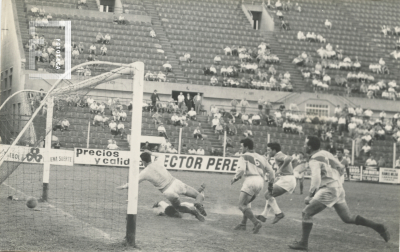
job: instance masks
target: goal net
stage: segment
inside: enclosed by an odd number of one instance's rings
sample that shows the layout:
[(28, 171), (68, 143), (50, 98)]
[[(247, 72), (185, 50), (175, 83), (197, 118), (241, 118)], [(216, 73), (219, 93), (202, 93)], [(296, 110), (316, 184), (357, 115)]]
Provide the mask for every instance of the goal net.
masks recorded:
[[(131, 113), (127, 107), (132, 99), (108, 96), (101, 97), (92, 95), (99, 84), (119, 78), (128, 78), (132, 80), (132, 85), (143, 84), (143, 63), (138, 62), (127, 65), (104, 62), (93, 62), (88, 64), (115, 66), (113, 70), (93, 77), (72, 80), (62, 79), (58, 80), (47, 93), (24, 92), (15, 96), (11, 103), (20, 104), (20, 109), (5, 105), (0, 111), (0, 117), (2, 142), (0, 148), (0, 233), (4, 236), (0, 240), (0, 250), (22, 249), (34, 240), (42, 244), (78, 241), (95, 244), (99, 242), (111, 243), (124, 237), (126, 230), (127, 196), (125, 191), (118, 191), (114, 188), (127, 182), (129, 169), (126, 163), (118, 164), (75, 163), (75, 153), (89, 153), (89, 149), (105, 155), (114, 155), (113, 151), (104, 151), (109, 143), (119, 145), (121, 152), (130, 152), (127, 137), (131, 124)], [(114, 118), (111, 107), (117, 107), (126, 114), (126, 118), (117, 120), (119, 124), (123, 124), (125, 131), (118, 135), (112, 135), (107, 123)], [(90, 104), (91, 99), (104, 106), (103, 112), (99, 113), (103, 118), (107, 117), (109, 121), (93, 123), (97, 112), (91, 111)], [(39, 202), (35, 207), (35, 200), (28, 200), (32, 198)], [(78, 67), (74, 67), (71, 72), (77, 71)], [(13, 246), (20, 243), (19, 247)]]

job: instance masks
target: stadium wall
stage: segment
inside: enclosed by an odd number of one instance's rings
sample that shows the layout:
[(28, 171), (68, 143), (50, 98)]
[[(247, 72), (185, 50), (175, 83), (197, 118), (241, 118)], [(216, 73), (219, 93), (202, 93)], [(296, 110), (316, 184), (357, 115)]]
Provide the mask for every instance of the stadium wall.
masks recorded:
[[(321, 105), (327, 105), (329, 109), (329, 114), (333, 115), (335, 106), (339, 105), (342, 107), (346, 105), (355, 107), (359, 105), (364, 109), (370, 109), (376, 113), (380, 113), (383, 109), (389, 117), (397, 113), (399, 109), (398, 102), (394, 101), (378, 99), (370, 100), (371, 99), (337, 96), (326, 94), (281, 92), (273, 91), (263, 91), (251, 89), (243, 89), (197, 85), (174, 83), (154, 82), (144, 81), (144, 99), (149, 100), (151, 95), (155, 89), (157, 90), (161, 101), (166, 101), (171, 97), (172, 91), (185, 92), (198, 92), (203, 94), (204, 98), (203, 104), (208, 111), (211, 105), (229, 106), (232, 99), (240, 100), (245, 97), (250, 103), (250, 107), (257, 108), (257, 102), (261, 97), (273, 103), (283, 103), (288, 108), (290, 104), (294, 103), (299, 107), (300, 111), (306, 111), (306, 104)], [(117, 97), (125, 99), (131, 99), (132, 83), (130, 79), (117, 79), (112, 81), (100, 84), (94, 89), (90, 90), (89, 95), (109, 97)], [(38, 89), (43, 88), (46, 92), (51, 86), (42, 80), (31, 80), (27, 83), (26, 88)], [(74, 83), (81, 80), (72, 74), (71, 82)], [(56, 80), (47, 80), (52, 84)]]
[[(24, 89), (24, 70), (26, 61), (21, 38), (21, 34), (19, 28), (18, 17), (15, 2), (10, 0), (3, 0), (1, 8), (1, 49), (0, 53), (1, 55), (0, 66), (2, 78), (1, 81), (1, 104), (5, 100), (12, 94), (20, 90)], [(20, 102), (19, 98), (20, 96), (15, 97), (8, 103), (11, 105)], [(7, 87), (5, 85), (7, 81)]]

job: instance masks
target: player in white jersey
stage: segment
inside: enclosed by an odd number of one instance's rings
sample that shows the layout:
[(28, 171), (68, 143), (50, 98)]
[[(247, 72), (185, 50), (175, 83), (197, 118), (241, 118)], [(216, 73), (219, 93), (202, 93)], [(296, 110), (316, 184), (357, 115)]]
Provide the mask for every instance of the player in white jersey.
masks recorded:
[(276, 174), (276, 178), (273, 187), (272, 191), (268, 191), (265, 193), (266, 203), (264, 210), (261, 214), (256, 217), (259, 221), (265, 222), (271, 207), (275, 214), (275, 217), (272, 224), (275, 224), (285, 216), (279, 207), (275, 199), (277, 197), (286, 193), (292, 193), (296, 187), (296, 178), (294, 177), (292, 163), (291, 165), (292, 157), (285, 154), (281, 152), (281, 148), (280, 144), (276, 143), (268, 143), (267, 148), (267, 155), (270, 157), (274, 157), (275, 162), (278, 167)]
[[(182, 218), (182, 216), (180, 212), (176, 210), (173, 206), (164, 201), (159, 201), (154, 204), (152, 209), (155, 214), (159, 216), (167, 216), (177, 218)], [(181, 202), (181, 205), (184, 206), (193, 211), (197, 210), (196, 209), (193, 203), (185, 202)], [(205, 187), (204, 182), (197, 191), (203, 195), (204, 198), (204, 189)]]
[(248, 138), (241, 140), (241, 150), (242, 154), (239, 159), (238, 168), (235, 175), (231, 181), (231, 185), (237, 181), (243, 176), (244, 180), (239, 197), (239, 208), (243, 214), (242, 222), (233, 229), (238, 230), (246, 230), (247, 219), (250, 219), (254, 225), (253, 232), (254, 234), (258, 233), (262, 225), (255, 217), (251, 209), (251, 203), (263, 188), (265, 172), (269, 174), (269, 185), (268, 189), (272, 191), (272, 184), (274, 180), (274, 171), (266, 159), (262, 156), (254, 152), (253, 147), (253, 141)]
[(309, 164), (311, 171), (311, 182), (309, 194), (305, 199), (305, 203), (307, 206), (303, 209), (302, 216), (302, 235), (301, 240), (289, 245), (290, 249), (301, 250), (307, 250), (309, 236), (312, 229), (313, 223), (312, 217), (322, 211), (327, 207), (334, 207), (337, 213), (344, 223), (359, 225), (372, 228), (381, 235), (386, 242), (390, 240), (390, 235), (385, 225), (374, 222), (359, 215), (351, 214), (345, 199), (345, 192), (340, 181), (340, 176), (345, 172), (344, 167), (331, 153), (320, 149), (320, 141), (318, 137), (314, 136), (308, 136), (305, 144), (306, 152), (310, 154), (310, 159)]
[[(156, 188), (160, 190), (163, 194), (171, 203), (174, 208), (178, 211), (184, 213), (189, 213), (193, 215), (200, 221), (204, 221), (204, 217), (202, 217), (207, 215), (205, 211), (202, 203), (204, 200), (204, 196), (192, 187), (188, 186), (178, 179), (174, 178), (167, 170), (161, 160), (152, 162), (151, 155), (158, 157), (158, 154), (152, 153), (147, 150), (140, 155), (142, 161), (145, 168), (139, 175), (139, 183), (146, 180), (153, 184)], [(194, 211), (181, 204), (180, 199), (180, 195), (182, 195), (193, 198), (196, 200), (195, 206), (197, 210)], [(117, 187), (117, 189), (128, 189), (128, 182), (127, 184)]]

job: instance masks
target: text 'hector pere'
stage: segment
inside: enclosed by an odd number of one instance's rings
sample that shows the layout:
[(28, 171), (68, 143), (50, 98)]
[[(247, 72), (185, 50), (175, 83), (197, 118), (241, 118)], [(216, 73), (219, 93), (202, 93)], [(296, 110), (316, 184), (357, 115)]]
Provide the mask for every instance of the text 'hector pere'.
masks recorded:
[(238, 159), (227, 158), (219, 157), (221, 158), (215, 157), (200, 157), (177, 155), (165, 155), (165, 159), (164, 163), (166, 167), (171, 168), (188, 170), (187, 169), (199, 170), (220, 171), (236, 171), (238, 163)]

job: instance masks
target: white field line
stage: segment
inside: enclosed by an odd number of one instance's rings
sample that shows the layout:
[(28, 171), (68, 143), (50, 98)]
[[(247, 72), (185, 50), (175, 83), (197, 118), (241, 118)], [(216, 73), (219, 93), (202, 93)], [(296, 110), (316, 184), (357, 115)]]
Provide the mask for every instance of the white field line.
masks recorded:
[[(101, 238), (108, 240), (112, 240), (110, 235), (102, 230), (94, 227), (87, 223), (78, 219), (71, 214), (64, 211), (46, 202), (47, 203), (42, 203), (40, 204), (44, 204), (50, 208), (54, 210), (55, 210), (63, 215), (75, 220), (77, 222), (81, 224), (91, 230), (98, 234)], [(4, 185), (15, 191), (19, 194), (25, 196), (23, 197), (27, 198), (30, 197), (23, 192), (17, 189), (16, 189), (9, 185), (4, 182), (3, 185)]]

